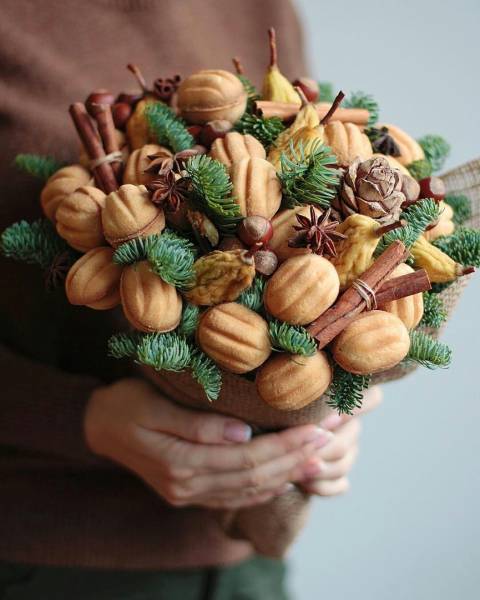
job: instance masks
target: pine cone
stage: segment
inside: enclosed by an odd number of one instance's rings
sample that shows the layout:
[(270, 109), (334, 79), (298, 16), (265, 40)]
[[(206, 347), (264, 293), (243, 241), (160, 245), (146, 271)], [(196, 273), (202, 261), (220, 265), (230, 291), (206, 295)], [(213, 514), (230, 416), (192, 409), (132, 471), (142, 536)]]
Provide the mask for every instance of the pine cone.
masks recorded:
[(376, 157), (362, 162), (358, 159), (353, 162), (345, 173), (344, 179), (339, 197), (334, 201), (333, 206), (342, 213), (345, 217), (357, 213), (368, 216), (383, 224), (388, 224), (399, 219), (401, 211), (401, 205), (406, 199), (401, 190), (402, 186), (402, 176), (398, 170), (391, 168), (387, 160), (382, 157)]

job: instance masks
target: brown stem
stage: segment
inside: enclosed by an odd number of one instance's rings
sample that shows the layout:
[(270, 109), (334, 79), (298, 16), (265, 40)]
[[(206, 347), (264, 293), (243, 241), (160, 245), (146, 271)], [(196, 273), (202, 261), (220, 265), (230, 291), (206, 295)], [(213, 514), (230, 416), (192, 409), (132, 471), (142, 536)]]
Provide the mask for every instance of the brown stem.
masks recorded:
[(243, 75), (244, 73), (244, 68), (239, 58), (238, 57), (234, 57), (233, 59), (232, 57), (232, 61), (237, 74), (239, 75)]
[[(109, 154), (120, 150), (110, 105), (104, 104), (92, 104), (91, 110), (97, 123), (99, 133), (106, 153)], [(121, 182), (122, 164), (121, 159), (111, 163), (112, 170), (119, 185)]]
[(270, 54), (270, 67), (277, 67), (277, 55), (276, 34), (275, 30), (272, 26), (268, 31), (269, 40)]
[(332, 105), (327, 113), (322, 119), (320, 122), (323, 125), (327, 124), (335, 112), (339, 107), (345, 96), (344, 92), (340, 90), (333, 102)]
[(148, 88), (146, 81), (140, 69), (137, 65), (131, 63), (127, 65), (127, 69), (134, 75), (140, 87), (144, 93), (149, 93), (150, 91)]
[(309, 102), (304, 93), (301, 87), (297, 86), (294, 86), (295, 91), (296, 91), (299, 96), (301, 100), (301, 103), (300, 108), (302, 108), (306, 106)]
[(406, 226), (407, 222), (405, 219), (400, 219), (390, 224), (382, 226), (375, 231), (375, 235), (378, 237), (381, 237), (387, 233), (396, 229)]
[(423, 268), (412, 273), (390, 279), (384, 283), (376, 294), (376, 301), (379, 308), (389, 302), (403, 298), (408, 296), (427, 291), (431, 289), (431, 283), (427, 273)]
[(462, 275), (466, 275), (474, 273), (476, 271), (475, 267), (471, 266), (467, 267), (465, 267), (462, 272)]
[[(75, 103), (70, 106), (69, 111), (79, 136), (91, 161), (105, 157), (105, 152), (98, 135), (93, 126), (89, 116), (83, 103)], [(119, 188), (110, 163), (103, 163), (94, 169), (95, 178), (98, 186), (107, 194)]]

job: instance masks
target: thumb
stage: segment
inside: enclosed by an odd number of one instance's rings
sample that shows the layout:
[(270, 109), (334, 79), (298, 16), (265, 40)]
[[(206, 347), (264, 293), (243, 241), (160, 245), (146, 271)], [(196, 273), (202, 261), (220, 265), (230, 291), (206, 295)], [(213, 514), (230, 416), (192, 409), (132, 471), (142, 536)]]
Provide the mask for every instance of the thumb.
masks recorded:
[(250, 426), (238, 419), (216, 414), (184, 408), (167, 399), (160, 397), (157, 403), (154, 418), (151, 429), (164, 432), (191, 442), (209, 444), (245, 443), (252, 438), (252, 430)]

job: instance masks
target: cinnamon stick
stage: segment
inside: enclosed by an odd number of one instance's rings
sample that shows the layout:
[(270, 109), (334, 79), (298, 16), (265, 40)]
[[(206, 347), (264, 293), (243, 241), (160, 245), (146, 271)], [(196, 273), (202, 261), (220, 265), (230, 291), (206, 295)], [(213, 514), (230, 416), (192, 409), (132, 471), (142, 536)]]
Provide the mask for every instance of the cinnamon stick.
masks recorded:
[[(77, 131), (89, 157), (92, 161), (100, 159), (105, 156), (105, 152), (98, 135), (93, 126), (89, 116), (83, 103), (75, 103), (70, 106), (69, 111)], [(100, 163), (94, 170), (95, 179), (99, 187), (107, 194), (117, 189), (118, 186), (110, 163)]]
[[(335, 304), (306, 328), (311, 336), (317, 339), (319, 349), (323, 348), (341, 332), (351, 320), (366, 308), (366, 302), (362, 295), (353, 287), (349, 287), (340, 297)], [(362, 274), (361, 280), (375, 292), (381, 287), (387, 278), (398, 265), (406, 260), (410, 253), (401, 241), (395, 241), (386, 249), (367, 271)]]
[[(258, 115), (267, 118), (274, 117), (278, 117), (287, 122), (294, 119), (300, 108), (298, 104), (269, 101), (260, 100), (255, 102), (255, 108)], [(338, 108), (335, 113), (333, 120), (344, 122), (349, 122), (357, 125), (363, 127), (367, 125), (369, 117), (369, 112), (365, 109), (343, 108)], [(326, 116), (332, 105), (329, 103), (319, 103), (315, 105), (320, 120)]]
[[(91, 105), (91, 112), (96, 120), (98, 129), (106, 154), (109, 154), (120, 151), (117, 135), (112, 115), (111, 106), (107, 104), (99, 104), (95, 103)], [(122, 163), (122, 159), (120, 158), (110, 164), (118, 185), (121, 184)]]
[(385, 282), (376, 294), (376, 299), (378, 307), (384, 306), (386, 303), (419, 293), (427, 291), (431, 289), (431, 283), (427, 273), (423, 268), (412, 273), (390, 279)]

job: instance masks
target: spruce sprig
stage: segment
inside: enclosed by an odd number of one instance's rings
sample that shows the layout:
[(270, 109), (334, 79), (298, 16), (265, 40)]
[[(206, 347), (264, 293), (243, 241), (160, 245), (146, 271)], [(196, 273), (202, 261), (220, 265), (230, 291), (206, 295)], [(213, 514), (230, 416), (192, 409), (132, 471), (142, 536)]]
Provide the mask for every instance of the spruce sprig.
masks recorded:
[(143, 238), (135, 238), (124, 243), (117, 247), (113, 256), (113, 262), (125, 266), (133, 264), (147, 259), (152, 247), (156, 244), (161, 234), (156, 234)]
[(220, 394), (222, 383), (222, 378), (221, 371), (211, 358), (201, 351), (196, 348), (192, 353), (189, 366), (190, 366), (193, 376), (203, 388), (207, 397), (210, 402), (217, 400)]
[(263, 294), (266, 282), (262, 276), (258, 275), (254, 279), (252, 285), (241, 293), (236, 301), (239, 303), (256, 312), (260, 312), (263, 307)]
[(432, 199), (423, 199), (408, 207), (400, 216), (408, 222), (405, 226), (394, 230), (384, 235), (379, 243), (375, 252), (376, 256), (380, 255), (393, 241), (398, 240), (402, 241), (408, 249), (411, 247), (429, 224), (437, 220), (440, 215), (440, 210), (437, 202)]
[(333, 379), (327, 392), (329, 398), (328, 405), (337, 410), (341, 414), (352, 414), (355, 408), (360, 408), (362, 405), (363, 395), (363, 391), (369, 387), (371, 378), (370, 375), (356, 375), (348, 372), (343, 369), (337, 364), (335, 364), (333, 374)]
[(376, 100), (371, 95), (361, 91), (353, 92), (345, 99), (343, 105), (346, 108), (355, 108), (366, 109), (369, 113), (368, 126), (372, 126), (378, 122), (379, 116), (379, 106)]
[(425, 159), (421, 159), (412, 162), (406, 167), (413, 178), (419, 181), (423, 179), (431, 176), (433, 171), (431, 163)]
[(446, 309), (442, 300), (439, 295), (430, 291), (423, 293), (423, 302), (424, 310), (422, 319), (420, 323), (421, 326), (437, 329), (446, 321), (447, 317)]
[(8, 258), (27, 263), (40, 265), (41, 268), (46, 269), (51, 265), (57, 255), (70, 249), (66, 243), (57, 233), (52, 223), (46, 219), (40, 219), (30, 223), (23, 221), (17, 222), (5, 229), (1, 235), (0, 242), (0, 250), (2, 254)]
[(191, 349), (185, 338), (173, 332), (167, 333), (154, 333), (143, 335), (137, 345), (136, 356), (138, 362), (151, 367), (158, 371), (165, 370), (178, 372), (186, 369), (189, 365), (191, 358)]
[(183, 151), (192, 148), (195, 143), (194, 139), (181, 119), (178, 118), (167, 105), (159, 102), (155, 102), (147, 104), (144, 114), (150, 129), (156, 137), (158, 144), (169, 147), (175, 153)]
[(242, 84), (247, 94), (247, 104), (246, 111), (251, 114), (253, 109), (253, 105), (256, 100), (260, 99), (260, 95), (255, 87), (248, 77), (242, 74), (237, 73), (238, 78)]
[(137, 354), (137, 347), (141, 336), (136, 332), (121, 332), (111, 336), (108, 341), (108, 355), (116, 359), (129, 358), (136, 358)]
[(278, 137), (286, 128), (281, 119), (277, 117), (265, 118), (255, 115), (250, 112), (246, 111), (240, 119), (235, 125), (235, 130), (243, 134), (248, 134), (252, 135), (259, 140), (267, 150), (275, 141)]
[(441, 135), (430, 134), (422, 137), (418, 141), (424, 152), (426, 160), (430, 163), (434, 172), (441, 170), (449, 154), (451, 149), (450, 145)]
[(44, 156), (33, 154), (18, 154), (14, 160), (15, 167), (21, 171), (45, 181), (57, 171), (64, 166), (64, 164), (51, 156)]
[(185, 302), (183, 308), (183, 310), (180, 322), (176, 330), (178, 334), (188, 338), (192, 337), (195, 333), (198, 323), (200, 314), (200, 310), (198, 306)]
[(334, 87), (332, 82), (324, 81), (318, 81), (319, 97), (319, 102), (333, 102), (334, 98), (335, 98)]
[(188, 289), (194, 281), (195, 274), (193, 265), (196, 257), (195, 246), (188, 240), (179, 236), (172, 232), (166, 231), (161, 234), (148, 250), (147, 257), (153, 271), (162, 278), (165, 282), (182, 290)]
[(305, 328), (299, 326), (295, 326), (273, 319), (269, 324), (269, 332), (272, 349), (298, 355), (311, 356), (316, 353), (316, 342), (309, 334)]
[(221, 231), (226, 233), (234, 231), (242, 218), (240, 208), (232, 196), (233, 185), (224, 165), (206, 155), (197, 155), (188, 160), (185, 167), (191, 186), (191, 199), (193, 204), (206, 214)]
[(456, 262), (463, 265), (468, 266), (480, 267), (480, 230), (465, 228), (458, 228), (452, 235), (438, 238), (432, 242), (433, 244), (448, 255)]
[(298, 143), (296, 149), (291, 141), (289, 156), (283, 152), (280, 157), (281, 169), (278, 175), (282, 186), (284, 204), (289, 208), (301, 204), (313, 204), (328, 209), (336, 193), (340, 180), (340, 171), (334, 167), (338, 166), (330, 148), (317, 141), (312, 148), (307, 157), (302, 142)]
[(471, 218), (472, 214), (472, 208), (470, 199), (464, 195), (447, 194), (444, 201), (451, 206), (454, 212), (453, 218), (453, 222), (457, 225), (461, 225)]
[(410, 334), (410, 349), (405, 360), (407, 362), (415, 362), (429, 369), (442, 368), (446, 368), (451, 364), (452, 353), (451, 349), (445, 344), (420, 331), (412, 331)]

